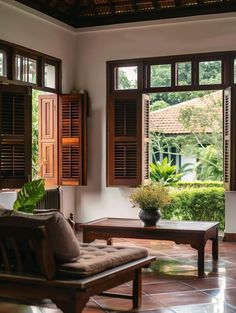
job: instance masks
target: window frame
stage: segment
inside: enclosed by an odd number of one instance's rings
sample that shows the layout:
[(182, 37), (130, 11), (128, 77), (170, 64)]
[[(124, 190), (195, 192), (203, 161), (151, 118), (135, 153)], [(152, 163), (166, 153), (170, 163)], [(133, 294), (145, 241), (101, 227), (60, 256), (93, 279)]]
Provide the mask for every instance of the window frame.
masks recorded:
[[(223, 90), (230, 86), (235, 87), (236, 90), (236, 82), (234, 82), (234, 60), (236, 60), (236, 51), (228, 51), (222, 52), (211, 52), (195, 54), (176, 55), (168, 56), (122, 60), (107, 61), (107, 104), (106, 111), (107, 131), (106, 152), (107, 158), (106, 162), (107, 166), (107, 186), (114, 186), (114, 184), (110, 184), (111, 178), (109, 178), (110, 173), (109, 166), (112, 162), (113, 154), (110, 154), (110, 138), (112, 135), (109, 128), (110, 121), (113, 117), (111, 114), (111, 99), (117, 96), (127, 95), (127, 97), (132, 94), (139, 95), (153, 93), (190, 91), (209, 90)], [(124, 67), (127, 66), (138, 66), (138, 76), (137, 89), (127, 90), (116, 90), (114, 83), (114, 71), (115, 67)], [(200, 62), (209, 61), (221, 61), (221, 84), (212, 84), (200, 85), (199, 78), (199, 66)], [(150, 87), (150, 66), (158, 64), (171, 64), (171, 87)], [(176, 64), (182, 62), (191, 62), (192, 66), (191, 70), (192, 78), (191, 85), (177, 85), (176, 74), (177, 76)], [(235, 113), (234, 120), (236, 117), (236, 111)]]
[[(6, 77), (0, 75), (0, 83), (6, 83), (19, 85), (30, 86), (37, 90), (41, 90), (47, 92), (57, 93), (61, 93), (62, 89), (62, 75), (61, 71), (62, 61), (59, 59), (28, 48), (11, 43), (1, 40), (0, 41), (0, 49), (6, 52), (7, 64), (7, 73)], [(21, 80), (16, 80), (16, 69), (15, 64), (16, 54), (31, 59), (36, 60), (36, 64), (37, 68), (36, 72), (37, 74), (36, 83), (25, 82)], [(44, 63), (51, 64), (56, 66), (55, 77), (55, 81), (56, 85), (55, 88), (44, 87)]]

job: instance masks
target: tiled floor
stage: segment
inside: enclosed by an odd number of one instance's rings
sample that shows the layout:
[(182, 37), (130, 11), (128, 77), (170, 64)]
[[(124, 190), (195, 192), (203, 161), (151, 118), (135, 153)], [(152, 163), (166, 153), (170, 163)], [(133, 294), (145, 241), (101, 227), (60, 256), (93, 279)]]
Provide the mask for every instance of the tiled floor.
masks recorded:
[[(143, 296), (142, 307), (138, 310), (131, 312), (164, 313), (236, 313), (236, 243), (225, 242), (219, 241), (219, 254), (220, 258), (218, 262), (212, 262), (211, 253), (211, 243), (209, 242), (206, 247), (206, 252), (205, 269), (206, 277), (201, 279), (197, 277), (197, 252), (187, 245), (177, 245), (171, 242), (164, 241), (132, 240), (125, 239), (121, 240), (116, 240), (114, 244), (131, 245), (139, 245), (148, 248), (150, 254), (157, 256), (157, 261), (153, 264), (151, 268), (143, 272)], [(97, 296), (90, 300), (83, 313), (96, 313), (121, 312), (127, 310), (131, 310), (131, 304), (129, 300), (106, 298)], [(128, 283), (113, 290), (114, 292), (131, 293), (131, 284)]]
[[(219, 254), (220, 258), (218, 262), (212, 262), (211, 255), (211, 246), (209, 241), (206, 247), (206, 258), (205, 265), (206, 277), (201, 279), (197, 278), (197, 252), (186, 245), (177, 245), (171, 242), (143, 240), (132, 240), (125, 239), (121, 240), (115, 240), (115, 245), (137, 245), (147, 247), (150, 254), (157, 256), (157, 261), (153, 263), (151, 268), (143, 271), (143, 288), (142, 307), (138, 310), (132, 312), (130, 300), (101, 297), (97, 296), (91, 299), (82, 313), (108, 313), (129, 311), (131, 312), (154, 313), (236, 313), (236, 243), (224, 242), (220, 241), (219, 246)], [(7, 304), (0, 304), (0, 313), (34, 313), (38, 312), (49, 313), (61, 313), (61, 311), (53, 308), (49, 309), (28, 307), (24, 311), (24, 307)], [(111, 290), (115, 293), (131, 293), (131, 282)]]

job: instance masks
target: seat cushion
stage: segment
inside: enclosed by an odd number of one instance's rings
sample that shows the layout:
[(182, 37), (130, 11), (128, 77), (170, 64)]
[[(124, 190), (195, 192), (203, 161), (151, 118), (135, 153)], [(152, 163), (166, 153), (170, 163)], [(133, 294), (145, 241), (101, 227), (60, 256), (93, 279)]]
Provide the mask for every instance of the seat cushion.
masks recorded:
[(0, 227), (7, 224), (18, 226), (35, 227), (44, 225), (46, 227), (50, 243), (55, 257), (58, 262), (61, 263), (74, 261), (78, 259), (80, 254), (80, 250), (79, 243), (71, 227), (60, 212), (54, 212), (34, 215), (15, 211), (11, 210), (6, 210), (0, 209)]
[(83, 277), (95, 274), (118, 266), (141, 258), (145, 257), (149, 254), (146, 249), (138, 247), (128, 247), (112, 246), (89, 244), (80, 244), (80, 255), (79, 259), (75, 262), (66, 263), (60, 265), (59, 272), (67, 275), (68, 276), (79, 277)]

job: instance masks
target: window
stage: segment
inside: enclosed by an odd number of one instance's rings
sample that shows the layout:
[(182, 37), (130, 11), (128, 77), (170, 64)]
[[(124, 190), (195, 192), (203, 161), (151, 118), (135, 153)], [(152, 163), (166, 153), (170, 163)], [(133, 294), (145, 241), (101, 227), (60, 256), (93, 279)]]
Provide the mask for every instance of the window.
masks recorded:
[(37, 61), (34, 59), (33, 59), (19, 55), (16, 55), (15, 62), (15, 70), (16, 74), (15, 75), (16, 80), (17, 80), (30, 83), (32, 84), (36, 84), (37, 82)]
[[(222, 82), (222, 62), (219, 60), (215, 60), (217, 61), (207, 61), (199, 62), (199, 84), (202, 85), (210, 85), (221, 84)], [(209, 73), (214, 73), (212, 74), (209, 77)]]
[(0, 76), (6, 77), (7, 71), (7, 65), (6, 67), (7, 61), (6, 56), (6, 52), (2, 50), (0, 50)]
[[(234, 135), (236, 132), (234, 120), (236, 119), (235, 100), (236, 102), (236, 91), (233, 90), (236, 83), (236, 51), (230, 52), (222, 52), (175, 56), (171, 56), (152, 58), (146, 58), (134, 60), (111, 61), (107, 63), (108, 68), (107, 87), (108, 85), (107, 109), (107, 186), (136, 186), (141, 183), (147, 175), (148, 170), (149, 146), (148, 139), (146, 135), (148, 127), (147, 108), (148, 98), (144, 101), (143, 96), (149, 93), (158, 92), (201, 91), (209, 90), (209, 85), (214, 86), (214, 90), (221, 90), (231, 86), (231, 92), (225, 99), (224, 113), (225, 137), (224, 154), (225, 166), (225, 186), (227, 190), (236, 190), (236, 169), (236, 148), (231, 144), (236, 142)], [(135, 83), (136, 89), (121, 88), (120, 71), (131, 66), (138, 68), (137, 82)], [(227, 139), (226, 132), (230, 128), (231, 139)], [(173, 157), (173, 162), (179, 163), (178, 158)], [(233, 103), (230, 106), (226, 104), (232, 99)], [(232, 123), (227, 125), (227, 118)], [(128, 81), (133, 80), (129, 77)]]
[(170, 87), (171, 85), (171, 72), (172, 72), (171, 68), (171, 64), (160, 64), (158, 65), (151, 65), (151, 82), (150, 86), (153, 87)]
[(138, 78), (137, 77), (137, 66), (127, 66), (125, 67), (119, 67), (115, 68), (114, 75), (115, 73), (115, 80), (114, 78), (115, 84), (115, 89), (118, 90), (122, 90), (137, 89), (138, 86), (137, 85)]
[(179, 86), (184, 86), (191, 85), (192, 83), (192, 63), (190, 62), (179, 62), (177, 63), (176, 64), (176, 85)]
[[(31, 179), (32, 173), (32, 98), (31, 88), (55, 93), (39, 96), (39, 156), (41, 176), (45, 178), (46, 185), (64, 185), (71, 186), (85, 185), (87, 172), (86, 167), (86, 125), (88, 96), (86, 92), (72, 95), (57, 95), (60, 91), (60, 60), (24, 48), (0, 41), (0, 79), (8, 84), (0, 84), (0, 153), (0, 188), (20, 188), (23, 184)], [(13, 86), (10, 84), (20, 82), (20, 86)]]
[(44, 64), (44, 86), (50, 88), (55, 89), (56, 87), (56, 65), (45, 63)]
[(16, 84), (20, 82), (20, 85), (32, 86), (33, 88), (42, 90), (50, 92), (55, 92), (60, 93), (61, 89), (61, 60), (55, 58), (50, 56), (45, 55), (39, 52), (6, 42), (0, 40), (0, 80), (10, 84)]

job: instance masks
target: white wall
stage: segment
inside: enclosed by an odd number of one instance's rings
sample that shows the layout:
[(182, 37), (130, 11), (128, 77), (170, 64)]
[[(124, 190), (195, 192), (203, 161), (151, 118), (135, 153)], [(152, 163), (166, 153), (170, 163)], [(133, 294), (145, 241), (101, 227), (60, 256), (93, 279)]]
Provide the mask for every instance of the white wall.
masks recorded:
[[(41, 17), (37, 17), (31, 13), (22, 10), (25, 6), (17, 4), (13, 1), (9, 0), (6, 1), (0, 0), (0, 39), (13, 43), (18, 44), (24, 47), (30, 48), (38, 51), (58, 58), (62, 60), (62, 64), (63, 80), (62, 84), (64, 93), (69, 92), (74, 87), (75, 77), (76, 45), (76, 36), (74, 32), (59, 25), (54, 24), (50, 21), (47, 21)], [(17, 5), (19, 7), (14, 7), (13, 5)]]
[[(76, 198), (77, 218), (81, 221), (87, 221), (96, 218), (106, 216), (136, 217), (138, 213), (136, 209), (131, 207), (128, 198), (129, 189), (113, 188), (106, 188), (106, 131), (106, 61), (110, 60), (172, 55), (229, 50), (236, 50), (236, 14), (222, 14), (219, 16), (208, 16), (161, 22), (152, 25), (119, 29), (100, 29), (82, 31), (78, 33), (77, 52), (77, 88), (82, 89), (87, 89), (90, 95), (92, 103), (92, 110), (89, 118), (88, 129), (89, 138), (88, 183), (88, 187), (77, 188)], [(236, 210), (232, 210), (232, 203), (227, 202), (227, 222), (226, 231), (231, 232), (236, 232)]]

